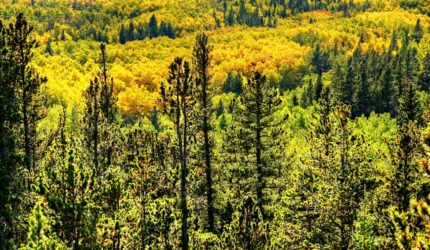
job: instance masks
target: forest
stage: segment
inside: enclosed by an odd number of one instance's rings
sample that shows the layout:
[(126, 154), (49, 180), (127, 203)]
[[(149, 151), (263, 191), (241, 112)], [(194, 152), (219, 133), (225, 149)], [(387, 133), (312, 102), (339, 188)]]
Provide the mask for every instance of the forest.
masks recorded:
[(365, 250), (388, 249), (430, 249), (430, 0), (119, 0), (1, 0), (0, 5), (0, 249), (114, 249), (350, 249)]

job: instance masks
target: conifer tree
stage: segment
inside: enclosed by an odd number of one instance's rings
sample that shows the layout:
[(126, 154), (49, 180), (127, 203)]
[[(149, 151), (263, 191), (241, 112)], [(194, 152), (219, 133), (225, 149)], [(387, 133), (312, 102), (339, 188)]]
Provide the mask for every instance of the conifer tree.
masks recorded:
[(51, 234), (50, 222), (43, 212), (43, 208), (44, 204), (41, 202), (37, 202), (32, 212), (32, 215), (29, 220), (29, 230), (27, 238), (26, 244), (20, 248), (24, 250), (37, 249), (63, 249), (66, 247), (56, 238), (55, 233)]
[(367, 55), (362, 55), (361, 52), (357, 52), (357, 59), (360, 65), (357, 65), (357, 69), (355, 82), (356, 86), (354, 88), (353, 105), (352, 116), (355, 117), (359, 116), (363, 114), (367, 117), (371, 111), (371, 106), (370, 108), (371, 101), (368, 75), (367, 66)]
[(151, 111), (150, 119), (151, 123), (154, 127), (155, 131), (159, 133), (160, 132), (162, 131), (162, 128), (160, 124), (158, 110), (156, 107), (154, 107), (152, 113)]
[(90, 169), (84, 162), (82, 149), (78, 146), (79, 142), (73, 138), (77, 135), (71, 134), (67, 134), (65, 125), (66, 121), (66, 112), (64, 107), (62, 116), (59, 123), (59, 135), (54, 141), (45, 160), (44, 182), (42, 182), (40, 188), (41, 192), (45, 197), (50, 208), (55, 211), (57, 218), (51, 227), (57, 232), (59, 238), (68, 246), (74, 249), (78, 249), (82, 247), (91, 247), (92, 230), (97, 230), (91, 223), (90, 212), (91, 201), (88, 199), (90, 179)]
[(224, 113), (224, 105), (221, 99), (218, 103), (216, 110), (216, 116), (218, 117)]
[(315, 87), (314, 99), (317, 101), (321, 98), (322, 90), (323, 90), (322, 75), (320, 74), (318, 74), (317, 81)]
[(322, 74), (330, 69), (330, 66), (329, 57), (328, 53), (321, 50), (321, 48), (320, 44), (317, 44), (313, 52), (311, 60), (311, 64), (314, 66), (315, 70), (318, 75), (322, 75)]
[(311, 124), (311, 131), (307, 139), (310, 145), (319, 150), (314, 150), (308, 154), (306, 158), (302, 160), (301, 167), (297, 179), (293, 180), (289, 189), (288, 203), (285, 205), (287, 209), (287, 213), (291, 219), (288, 221), (289, 227), (293, 232), (288, 243), (291, 247), (298, 246), (316, 248), (321, 248), (330, 244), (325, 234), (330, 228), (330, 224), (325, 220), (322, 205), (324, 194), (319, 192), (320, 188), (325, 184), (321, 176), (330, 166), (330, 158), (332, 157), (334, 149), (333, 113), (335, 109), (335, 103), (329, 88), (325, 87), (322, 92), (322, 96), (318, 102), (317, 111)]
[(18, 137), (15, 132), (14, 128), (20, 124), (19, 105), (19, 101), (16, 93), (18, 88), (14, 83), (16, 75), (14, 71), (14, 65), (13, 58), (9, 55), (11, 49), (8, 45), (8, 34), (6, 28), (0, 20), (0, 51), (5, 52), (0, 54), (0, 142), (0, 181), (3, 185), (0, 185), (0, 244), (6, 248), (12, 248), (9, 244), (13, 236), (13, 222), (12, 218), (13, 213), (12, 209), (6, 206), (12, 202), (13, 192), (12, 187), (17, 170), (19, 159), (17, 150), (18, 142)]
[[(282, 167), (282, 157), (279, 151), (282, 147), (283, 143), (279, 135), (282, 134), (282, 129), (276, 127), (274, 113), (278, 110), (280, 102), (278, 90), (267, 84), (265, 76), (257, 72), (249, 79), (243, 94), (239, 98), (239, 102), (234, 112), (234, 124), (231, 128), (231, 131), (227, 132), (229, 139), (228, 151), (233, 154), (233, 166), (241, 168), (245, 168), (243, 176), (237, 176), (245, 186), (243, 189), (244, 194), (254, 195), (261, 212), (266, 216), (264, 209), (269, 200), (267, 195), (271, 190), (267, 189), (267, 185), (269, 177), (273, 176), (275, 169)], [(251, 183), (255, 183), (255, 185), (248, 186)], [(233, 139), (231, 133), (235, 134)]]
[(159, 36), (158, 26), (158, 22), (155, 16), (156, 15), (152, 15), (149, 22), (148, 27), (148, 35), (151, 39), (152, 38)]
[[(302, 172), (296, 194), (301, 202), (292, 202), (289, 206), (297, 224), (293, 225), (297, 233), (296, 239), (301, 242), (306, 242), (303, 247), (343, 249), (350, 249), (352, 242), (352, 236), (356, 217), (360, 207), (360, 203), (364, 196), (364, 190), (370, 190), (374, 188), (369, 178), (372, 169), (365, 154), (367, 147), (362, 138), (354, 136), (349, 124), (349, 118), (350, 112), (348, 107), (344, 105), (335, 106), (328, 89), (324, 89), (318, 108), (318, 117), (309, 138), (312, 147), (310, 155), (304, 160), (304, 168)], [(306, 222), (302, 225), (300, 221)], [(291, 244), (298, 244), (297, 241)]]
[(428, 52), (425, 57), (424, 59), (423, 68), (420, 74), (420, 79), (419, 83), (423, 91), (430, 91), (430, 52)]
[(46, 46), (45, 52), (51, 56), (55, 55), (54, 54), (53, 49), (52, 51), (52, 47), (51, 45), (52, 41), (49, 39)]
[(211, 100), (212, 96), (210, 83), (211, 77), (211, 72), (210, 74), (212, 55), (211, 56), (212, 48), (208, 43), (208, 36), (203, 33), (197, 35), (193, 51), (193, 62), (195, 74), (196, 88), (196, 93), (198, 98), (200, 113), (202, 124), (200, 125), (204, 140), (204, 155), (206, 171), (206, 188), (208, 216), (208, 231), (214, 233), (215, 231), (214, 204), (213, 195), (214, 191), (212, 185), (212, 168), (211, 164), (212, 160), (212, 139), (210, 133), (212, 129), (210, 124), (210, 120), (212, 112), (212, 104)]
[(123, 23), (121, 26), (121, 28), (119, 34), (119, 40), (120, 44), (125, 44), (127, 41), (127, 36), (126, 31)]
[(175, 128), (177, 138), (178, 148), (177, 152), (180, 163), (180, 192), (181, 220), (181, 249), (189, 249), (189, 226), (188, 221), (189, 213), (187, 201), (188, 193), (187, 195), (188, 171), (189, 173), (188, 161), (190, 149), (190, 119), (189, 121), (191, 105), (194, 103), (193, 94), (195, 90), (191, 77), (191, 70), (188, 62), (184, 62), (182, 58), (176, 58), (169, 68), (169, 76), (168, 81), (170, 85), (166, 88), (162, 83), (161, 90), (161, 94), (163, 99), (164, 113), (173, 121)]
[(421, 26), (421, 22), (420, 19), (417, 19), (417, 21), (413, 31), (412, 35), (411, 35), (414, 40), (418, 43), (420, 43), (420, 42), (423, 37), (423, 31)]
[(14, 58), (16, 79), (14, 79), (17, 89), (20, 102), (20, 111), (22, 115), (23, 147), (25, 155), (25, 164), (28, 170), (35, 166), (36, 135), (36, 123), (40, 116), (39, 112), (40, 106), (38, 98), (40, 86), (47, 80), (44, 78), (40, 78), (33, 67), (30, 64), (33, 56), (32, 51), (36, 41), (31, 38), (31, 33), (33, 29), (27, 22), (23, 15), (24, 14), (19, 14), (16, 19), (15, 23), (9, 27), (8, 32), (9, 42), (11, 49), (11, 56)]
[(120, 222), (117, 217), (117, 213), (119, 209), (119, 205), (121, 190), (121, 181), (117, 172), (120, 161), (118, 154), (121, 148), (122, 136), (117, 121), (118, 110), (116, 104), (116, 97), (114, 91), (113, 79), (109, 78), (107, 68), (106, 49), (103, 43), (100, 47), (101, 53), (100, 65), (101, 69), (98, 75), (90, 83), (89, 87), (84, 94), (86, 103), (86, 107), (83, 124), (83, 129), (86, 135), (84, 143), (85, 150), (92, 172), (90, 184), (91, 193), (90, 194), (92, 198), (97, 205), (97, 209), (94, 213), (94, 219), (96, 224), (102, 212), (116, 223), (113, 229), (114, 239), (111, 247), (119, 248), (120, 244)]

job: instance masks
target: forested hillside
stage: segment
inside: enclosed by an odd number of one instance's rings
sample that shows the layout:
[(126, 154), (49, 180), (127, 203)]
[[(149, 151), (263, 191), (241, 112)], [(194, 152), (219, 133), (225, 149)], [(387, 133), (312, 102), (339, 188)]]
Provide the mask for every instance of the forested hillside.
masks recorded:
[(0, 5), (0, 249), (371, 249), (430, 249), (430, 18), (430, 2), (422, 0), (122, 0), (1, 0)]

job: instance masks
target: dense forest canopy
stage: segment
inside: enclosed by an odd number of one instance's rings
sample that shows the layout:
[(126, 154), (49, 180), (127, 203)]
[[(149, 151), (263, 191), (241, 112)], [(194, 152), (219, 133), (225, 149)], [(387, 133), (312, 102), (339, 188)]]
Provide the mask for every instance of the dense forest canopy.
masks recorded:
[(0, 249), (429, 249), (430, 245), (430, 40), (430, 2), (419, 0), (185, 0), (120, 0), (2, 0), (0, 4)]

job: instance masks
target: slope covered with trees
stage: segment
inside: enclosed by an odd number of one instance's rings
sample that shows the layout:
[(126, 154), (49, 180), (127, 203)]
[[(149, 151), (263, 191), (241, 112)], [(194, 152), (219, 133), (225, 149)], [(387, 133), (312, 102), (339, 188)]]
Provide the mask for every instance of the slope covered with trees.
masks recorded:
[(0, 249), (427, 249), (430, 245), (429, 113), (430, 89), (430, 26), (429, 7), (425, 1), (400, 0), (378, 1), (239, 0), (235, 1), (84, 1), (14, 0), (0, 3)]

